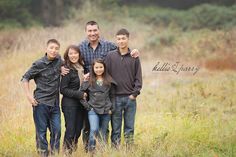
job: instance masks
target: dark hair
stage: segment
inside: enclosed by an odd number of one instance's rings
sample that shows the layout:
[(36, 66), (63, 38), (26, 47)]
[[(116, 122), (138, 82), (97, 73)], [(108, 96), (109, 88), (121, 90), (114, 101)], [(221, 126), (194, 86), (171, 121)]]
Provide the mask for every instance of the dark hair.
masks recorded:
[(95, 21), (90, 21), (86, 23), (85, 30), (86, 30), (88, 25), (97, 25), (97, 26), (99, 30), (99, 26), (97, 22)]
[(84, 65), (82, 55), (81, 57), (81, 53), (78, 46), (74, 45), (69, 45), (71, 46), (68, 46), (64, 54), (64, 58), (65, 64), (68, 68), (73, 68), (72, 64), (73, 64), (70, 60), (68, 54), (70, 49), (72, 49), (79, 53), (79, 58), (78, 62), (82, 67)]
[(95, 59), (93, 60), (91, 68), (92, 68), (90, 74), (89, 80), (89, 84), (92, 86), (95, 85), (96, 81), (96, 75), (94, 71), (94, 67), (95, 63), (99, 63), (103, 64), (104, 68), (104, 73), (102, 74), (103, 80), (103, 84), (106, 85), (110, 86), (112, 81), (112, 78), (108, 73), (106, 69), (106, 66), (103, 60), (104, 59), (99, 58), (97, 59)]
[(49, 39), (47, 42), (47, 47), (50, 43), (54, 43), (57, 44), (60, 48), (60, 43), (55, 39)]
[(123, 28), (119, 30), (116, 34), (117, 35), (127, 35), (125, 36), (129, 37), (129, 33), (128, 30), (127, 30)]

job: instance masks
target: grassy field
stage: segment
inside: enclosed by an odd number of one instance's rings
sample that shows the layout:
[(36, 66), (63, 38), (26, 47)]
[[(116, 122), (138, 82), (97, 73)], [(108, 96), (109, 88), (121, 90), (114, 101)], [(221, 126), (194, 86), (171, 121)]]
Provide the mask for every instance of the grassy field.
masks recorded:
[[(136, 117), (135, 146), (128, 150), (123, 146), (120, 151), (113, 150), (109, 147), (104, 148), (100, 147), (96, 155), (101, 157), (112, 156), (142, 156), (165, 157), (232, 157), (236, 156), (236, 74), (233, 70), (236, 50), (235, 38), (236, 30), (222, 31), (201, 30), (186, 32), (182, 32), (177, 29), (162, 28), (152, 26), (136, 21), (132, 21), (127, 17), (114, 24), (105, 20), (97, 19), (100, 25), (103, 36), (107, 39), (114, 41), (114, 33), (121, 27), (126, 27), (131, 33), (130, 46), (140, 49), (143, 73), (143, 88), (141, 94), (138, 98), (138, 109)], [(0, 156), (37, 156), (35, 148), (35, 131), (32, 116), (32, 110), (30, 105), (27, 101), (20, 85), (20, 79), (32, 62), (43, 55), (45, 43), (49, 38), (57, 38), (61, 43), (61, 55), (69, 44), (78, 43), (85, 38), (84, 29), (85, 20), (81, 18), (81, 22), (74, 21), (62, 27), (54, 28), (43, 28), (39, 27), (26, 30), (18, 30), (4, 31), (0, 32), (1, 50), (0, 58), (1, 62), (0, 67)], [(178, 74), (172, 71), (168, 72), (152, 71), (157, 62), (165, 62), (172, 63), (179, 62), (187, 66), (191, 66), (200, 67), (200, 70), (194, 75), (190, 72), (181, 72)], [(90, 156), (83, 151), (82, 142), (80, 141), (78, 149), (73, 156)], [(64, 120), (62, 115), (62, 140), (64, 132)], [(35, 86), (32, 82), (31, 89)], [(58, 156), (63, 156), (62, 153)]]

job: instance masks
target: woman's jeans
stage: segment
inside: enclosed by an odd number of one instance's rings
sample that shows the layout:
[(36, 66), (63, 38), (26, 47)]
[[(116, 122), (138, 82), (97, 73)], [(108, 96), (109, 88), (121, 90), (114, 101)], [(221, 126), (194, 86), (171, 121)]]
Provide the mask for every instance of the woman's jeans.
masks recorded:
[(36, 129), (36, 144), (38, 152), (39, 153), (44, 156), (48, 156), (49, 152), (48, 151), (48, 142), (46, 137), (47, 133), (47, 128), (49, 128), (50, 134), (50, 145), (51, 149), (50, 150), (53, 155), (55, 152), (59, 152), (60, 141), (61, 133), (61, 118), (60, 109), (58, 104), (54, 106), (50, 106), (43, 104), (37, 104), (39, 105), (33, 107), (33, 116)]
[(80, 138), (82, 128), (83, 128), (84, 119), (87, 117), (87, 113), (85, 109), (80, 105), (74, 106), (69, 106), (64, 105), (63, 107), (62, 105), (62, 111), (64, 115), (65, 123), (65, 134), (64, 138), (63, 147), (68, 153), (72, 153), (73, 150), (76, 150), (78, 141), (79, 136)]
[(133, 143), (134, 129), (135, 118), (136, 110), (136, 100), (132, 100), (128, 97), (130, 96), (125, 96), (121, 97), (117, 96), (116, 98), (115, 111), (112, 115), (111, 121), (112, 127), (112, 136), (111, 134), (112, 145), (116, 147), (120, 144), (121, 136), (122, 119), (124, 118), (124, 135), (126, 144), (131, 144)]
[(106, 134), (109, 124), (110, 119), (110, 115), (108, 114), (97, 114), (93, 109), (88, 112), (88, 117), (90, 125), (89, 143), (88, 149), (90, 150), (88, 151), (93, 151), (95, 149), (96, 141), (96, 137), (99, 137), (99, 139), (104, 145), (106, 142)]

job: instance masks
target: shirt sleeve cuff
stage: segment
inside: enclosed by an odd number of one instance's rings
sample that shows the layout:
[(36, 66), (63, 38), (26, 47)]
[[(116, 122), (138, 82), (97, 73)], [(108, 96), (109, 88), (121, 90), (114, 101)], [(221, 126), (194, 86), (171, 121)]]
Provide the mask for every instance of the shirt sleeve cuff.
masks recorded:
[(29, 79), (25, 78), (23, 78), (22, 77), (21, 82), (29, 82)]

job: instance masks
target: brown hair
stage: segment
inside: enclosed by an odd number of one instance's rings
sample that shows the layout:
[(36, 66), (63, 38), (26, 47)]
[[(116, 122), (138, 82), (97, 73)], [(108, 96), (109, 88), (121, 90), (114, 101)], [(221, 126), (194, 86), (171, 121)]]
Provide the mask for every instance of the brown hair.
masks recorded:
[(96, 81), (96, 75), (94, 71), (94, 67), (95, 63), (99, 63), (103, 64), (104, 68), (104, 73), (102, 74), (103, 80), (103, 84), (106, 85), (110, 86), (112, 81), (112, 78), (108, 73), (106, 69), (106, 66), (104, 62), (101, 58), (97, 58), (99, 59), (94, 59), (92, 63), (92, 67), (91, 65), (92, 68), (90, 74), (89, 80), (89, 84), (92, 86), (95, 85)]
[(68, 46), (64, 54), (64, 59), (65, 65), (69, 68), (73, 68), (71, 61), (70, 62), (68, 54), (70, 49), (72, 49), (79, 53), (79, 58), (78, 62), (82, 67), (84, 64), (83, 59), (81, 55), (81, 53), (78, 46), (74, 45), (69, 45), (71, 46)]
[(49, 39), (47, 42), (47, 47), (50, 43), (54, 43), (57, 44), (60, 48), (60, 43), (55, 39)]
[(129, 34), (128, 30), (127, 30), (123, 28), (119, 30), (116, 34), (117, 35), (126, 35), (129, 39)]

